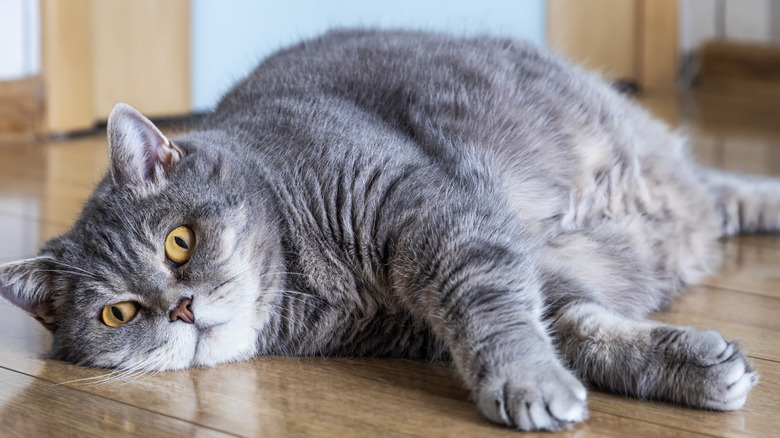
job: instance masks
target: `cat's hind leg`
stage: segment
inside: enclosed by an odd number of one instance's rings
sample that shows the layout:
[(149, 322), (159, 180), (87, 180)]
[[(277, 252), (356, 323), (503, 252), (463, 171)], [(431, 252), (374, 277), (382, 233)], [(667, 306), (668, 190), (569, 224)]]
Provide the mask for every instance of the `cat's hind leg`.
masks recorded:
[(647, 399), (664, 401), (696, 408), (723, 411), (736, 410), (744, 405), (748, 393), (758, 380), (752, 365), (736, 343), (729, 343), (717, 332), (696, 330), (689, 327), (678, 327), (647, 321), (638, 321), (625, 317), (594, 302), (575, 302), (561, 308), (550, 320), (558, 349), (567, 365), (593, 386), (611, 392)]
[(743, 233), (780, 232), (780, 180), (756, 176), (735, 174), (714, 170), (707, 169), (700, 172), (707, 186), (715, 196), (716, 208), (721, 213), (723, 222), (723, 236), (729, 236)]

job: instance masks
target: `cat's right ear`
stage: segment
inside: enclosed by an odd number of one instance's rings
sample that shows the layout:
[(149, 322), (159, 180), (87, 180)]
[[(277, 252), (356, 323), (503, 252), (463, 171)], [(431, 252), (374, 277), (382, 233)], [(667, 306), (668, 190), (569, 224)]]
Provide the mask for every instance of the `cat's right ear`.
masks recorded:
[(131, 185), (142, 193), (153, 193), (165, 185), (175, 165), (183, 156), (183, 152), (170, 141), (153, 123), (132, 107), (123, 103), (118, 103), (112, 110), (109, 116), (107, 128), (111, 176), (117, 185)]
[(49, 284), (49, 274), (50, 268), (48, 264), (49, 257), (37, 257), (0, 265), (0, 297), (17, 307), (27, 312), (49, 329), (54, 328), (54, 312), (52, 304), (52, 293)]

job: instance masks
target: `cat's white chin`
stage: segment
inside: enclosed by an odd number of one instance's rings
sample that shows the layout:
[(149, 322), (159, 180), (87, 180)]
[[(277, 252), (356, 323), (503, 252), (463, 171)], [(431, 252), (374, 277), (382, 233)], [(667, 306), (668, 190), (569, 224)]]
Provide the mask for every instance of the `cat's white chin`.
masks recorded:
[(189, 366), (193, 367), (204, 366), (212, 366), (222, 363), (246, 360), (254, 356), (256, 352), (256, 342), (257, 334), (254, 329), (240, 321), (234, 319), (229, 322), (204, 328), (194, 327), (197, 337), (197, 341), (192, 359)]

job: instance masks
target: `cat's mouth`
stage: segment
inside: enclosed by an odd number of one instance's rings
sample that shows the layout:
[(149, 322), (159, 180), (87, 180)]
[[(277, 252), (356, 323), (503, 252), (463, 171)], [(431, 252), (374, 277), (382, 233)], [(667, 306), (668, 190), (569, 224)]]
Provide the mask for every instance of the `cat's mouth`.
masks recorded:
[(196, 343), (191, 363), (192, 366), (214, 365), (211, 363), (214, 359), (207, 359), (213, 355), (213, 349), (220, 343), (218, 329), (226, 323), (196, 324), (195, 323), (196, 335)]
[(223, 323), (209, 324), (200, 324), (196, 323), (195, 326), (197, 330), (198, 334), (198, 345), (200, 345), (200, 342), (204, 340), (208, 340), (214, 337), (214, 329), (224, 324)]

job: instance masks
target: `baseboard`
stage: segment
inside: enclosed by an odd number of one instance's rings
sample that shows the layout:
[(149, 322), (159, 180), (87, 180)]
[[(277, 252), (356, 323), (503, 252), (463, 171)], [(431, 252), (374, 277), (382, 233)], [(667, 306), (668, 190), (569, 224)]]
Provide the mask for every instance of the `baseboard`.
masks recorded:
[(704, 45), (701, 51), (701, 61), (697, 87), (710, 93), (718, 92), (767, 96), (768, 95), (780, 97), (780, 45), (765, 45), (731, 42), (711, 42)]

